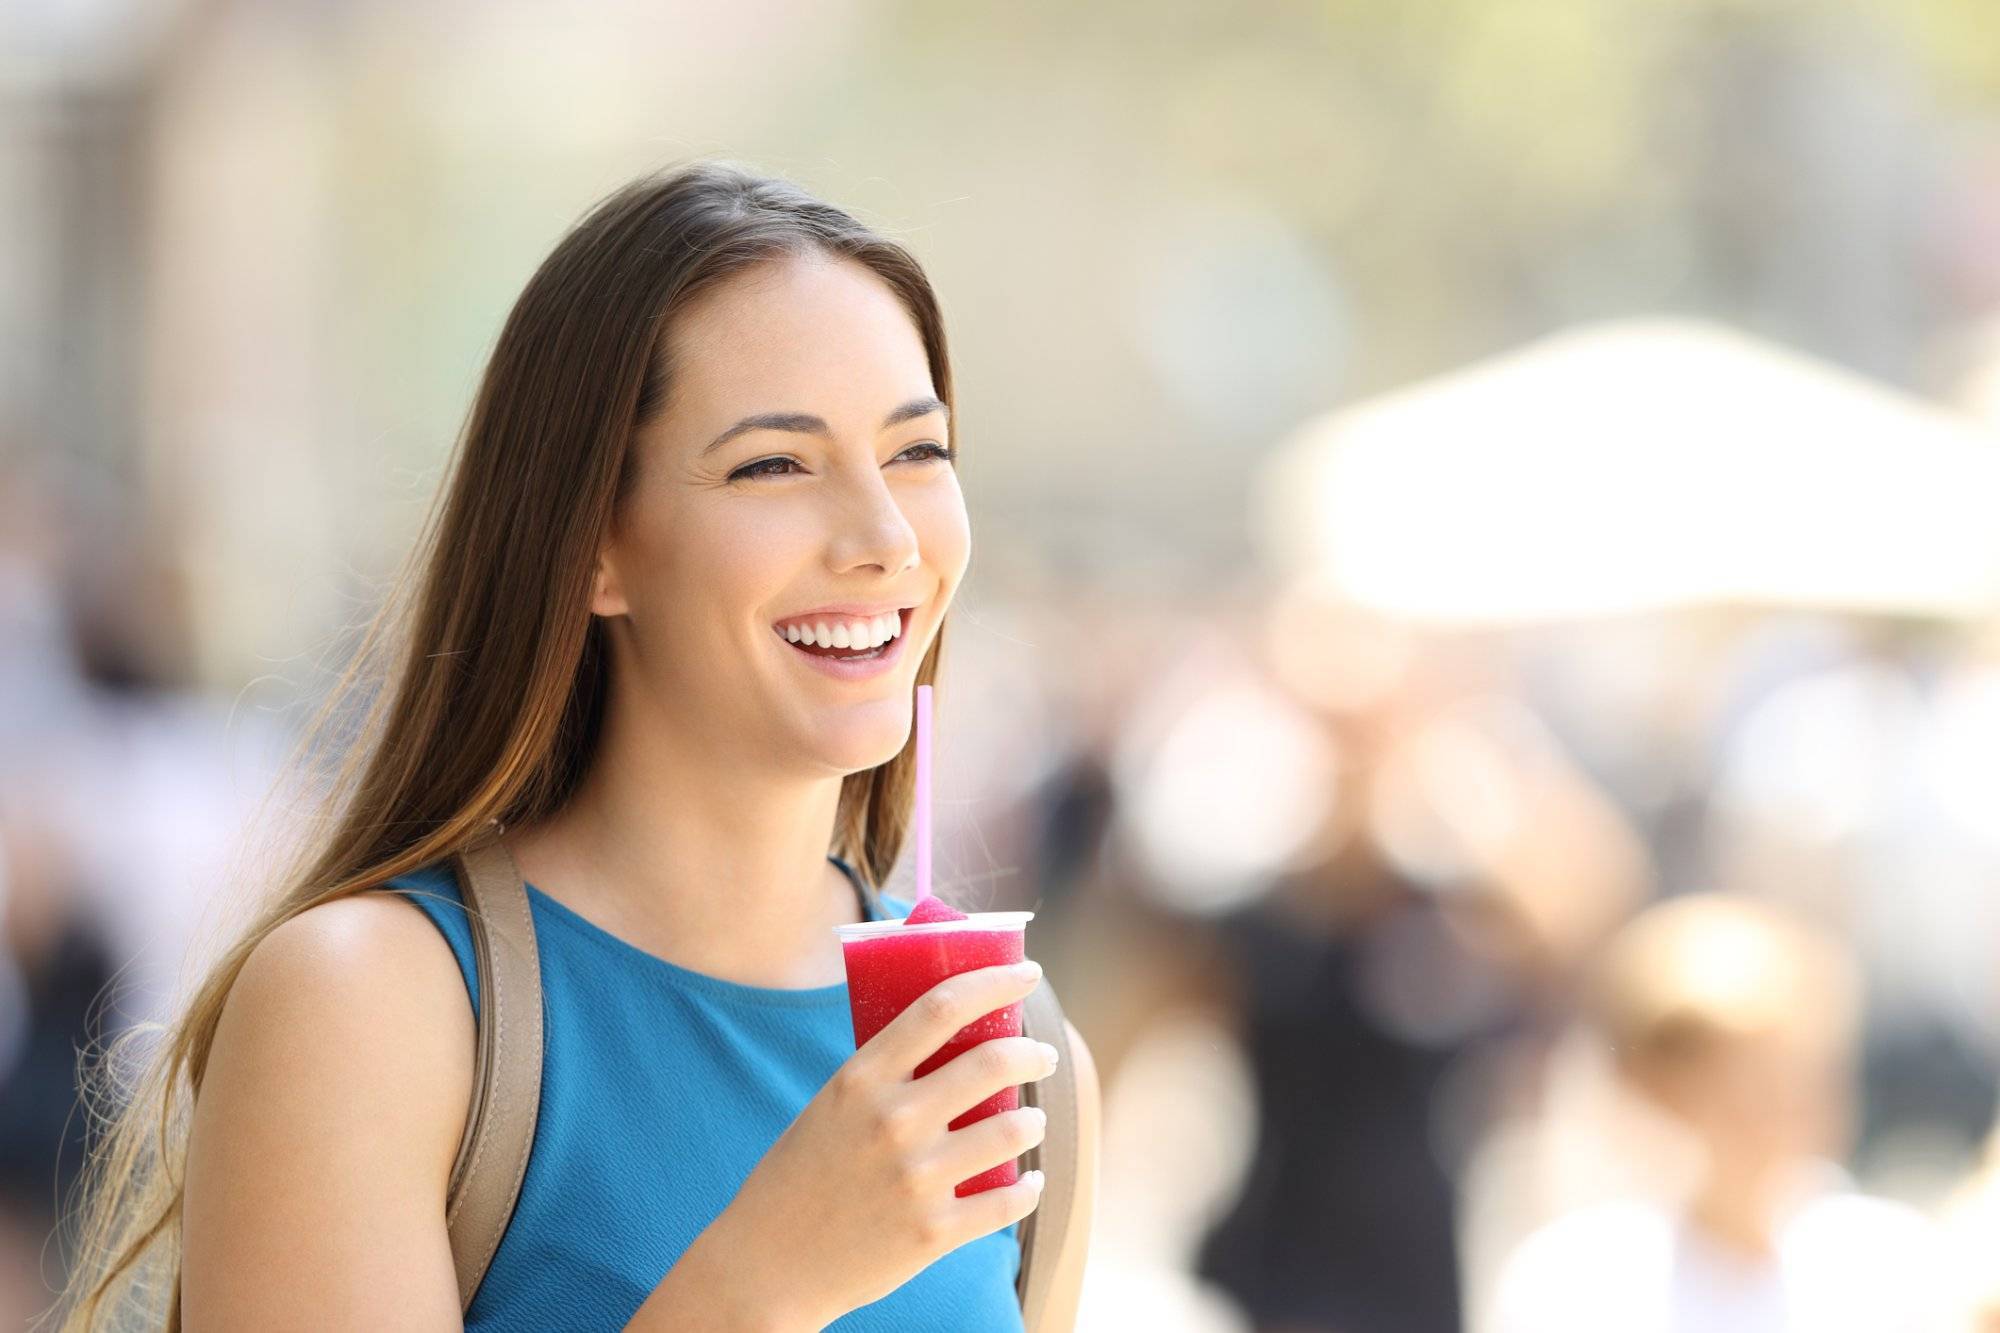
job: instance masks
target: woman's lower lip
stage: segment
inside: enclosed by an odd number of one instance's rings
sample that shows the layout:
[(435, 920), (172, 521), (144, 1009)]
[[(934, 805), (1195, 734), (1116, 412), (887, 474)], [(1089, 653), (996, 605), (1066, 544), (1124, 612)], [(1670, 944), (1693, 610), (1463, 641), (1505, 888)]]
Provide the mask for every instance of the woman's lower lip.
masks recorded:
[(883, 674), (893, 668), (899, 659), (904, 641), (908, 637), (910, 614), (905, 612), (903, 618), (902, 632), (888, 642), (882, 655), (872, 658), (847, 660), (817, 656), (802, 649), (781, 636), (781, 641), (793, 657), (829, 676), (844, 680), (866, 680)]

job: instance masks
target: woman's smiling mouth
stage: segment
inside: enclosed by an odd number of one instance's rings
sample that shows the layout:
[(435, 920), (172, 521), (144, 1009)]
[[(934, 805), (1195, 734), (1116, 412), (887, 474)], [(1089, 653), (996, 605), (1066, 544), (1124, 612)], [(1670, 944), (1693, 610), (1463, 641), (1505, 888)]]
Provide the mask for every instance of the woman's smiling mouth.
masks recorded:
[(899, 660), (914, 607), (888, 609), (875, 614), (854, 614), (867, 608), (835, 608), (788, 618), (773, 627), (798, 659), (825, 674), (844, 680), (869, 679), (889, 671)]

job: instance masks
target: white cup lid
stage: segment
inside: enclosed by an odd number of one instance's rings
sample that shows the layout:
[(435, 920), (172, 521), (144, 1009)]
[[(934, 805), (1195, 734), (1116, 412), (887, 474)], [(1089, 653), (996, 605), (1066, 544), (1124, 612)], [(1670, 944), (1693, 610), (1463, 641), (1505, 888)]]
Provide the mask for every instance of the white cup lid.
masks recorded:
[(945, 933), (968, 931), (1020, 931), (1036, 914), (1029, 910), (970, 913), (964, 921), (948, 920), (905, 925), (906, 918), (840, 925), (833, 928), (842, 941), (892, 934)]

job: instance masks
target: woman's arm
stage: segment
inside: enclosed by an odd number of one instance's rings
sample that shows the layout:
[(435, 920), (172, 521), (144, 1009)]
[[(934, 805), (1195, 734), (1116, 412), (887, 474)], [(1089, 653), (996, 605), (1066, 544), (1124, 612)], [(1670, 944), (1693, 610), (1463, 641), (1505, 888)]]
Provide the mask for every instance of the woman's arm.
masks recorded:
[(1077, 1101), (1077, 1183), (1062, 1250), (1058, 1254), (1044, 1325), (1037, 1333), (1070, 1333), (1075, 1328), (1084, 1277), (1097, 1191), (1101, 1118), (1101, 1093), (1093, 1057), (1078, 1030), (1065, 1020), (1070, 1058), (1074, 1061)]
[(696, 1237), (624, 1327), (624, 1333), (672, 1333), (676, 1330), (699, 1329), (707, 1333), (813, 1333), (824, 1321), (786, 1313), (779, 1308), (763, 1275), (725, 1254), (713, 1226)]
[(198, 1333), (267, 1329), (297, 1324), (387, 1330), (456, 1330), (462, 1326), (444, 1213), (447, 1183), (468, 1112), (473, 1076), (474, 1020), (461, 972), (447, 942), (415, 906), (390, 894), (366, 893), (313, 907), (273, 931), (251, 953), (226, 1002), (191, 1125), (185, 1182), (182, 1308), (185, 1327)]

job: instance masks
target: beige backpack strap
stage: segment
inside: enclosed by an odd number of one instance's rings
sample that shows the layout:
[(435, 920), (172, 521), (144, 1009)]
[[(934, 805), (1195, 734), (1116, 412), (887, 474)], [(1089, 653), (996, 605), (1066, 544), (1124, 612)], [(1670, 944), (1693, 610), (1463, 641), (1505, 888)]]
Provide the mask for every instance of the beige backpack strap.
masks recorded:
[(1022, 1172), (1039, 1169), (1044, 1172), (1042, 1199), (1017, 1227), (1021, 1256), (1016, 1286), (1026, 1329), (1033, 1333), (1042, 1323), (1056, 1266), (1070, 1224), (1077, 1183), (1077, 1095), (1074, 1066), (1064, 1013), (1046, 976), (1024, 1002), (1023, 1033), (1056, 1046), (1060, 1056), (1056, 1070), (1047, 1077), (1021, 1085), (1020, 1104), (1040, 1106), (1048, 1116), (1043, 1142), (1025, 1152)]
[(447, 1227), (463, 1312), (469, 1307), (512, 1216), (526, 1168), (537, 1122), (543, 1051), (543, 1005), (538, 954), (530, 907), (522, 878), (505, 846), (495, 836), (456, 855), (454, 861), (472, 932), (480, 997), (473, 1089), (469, 1115), (447, 1190)]

